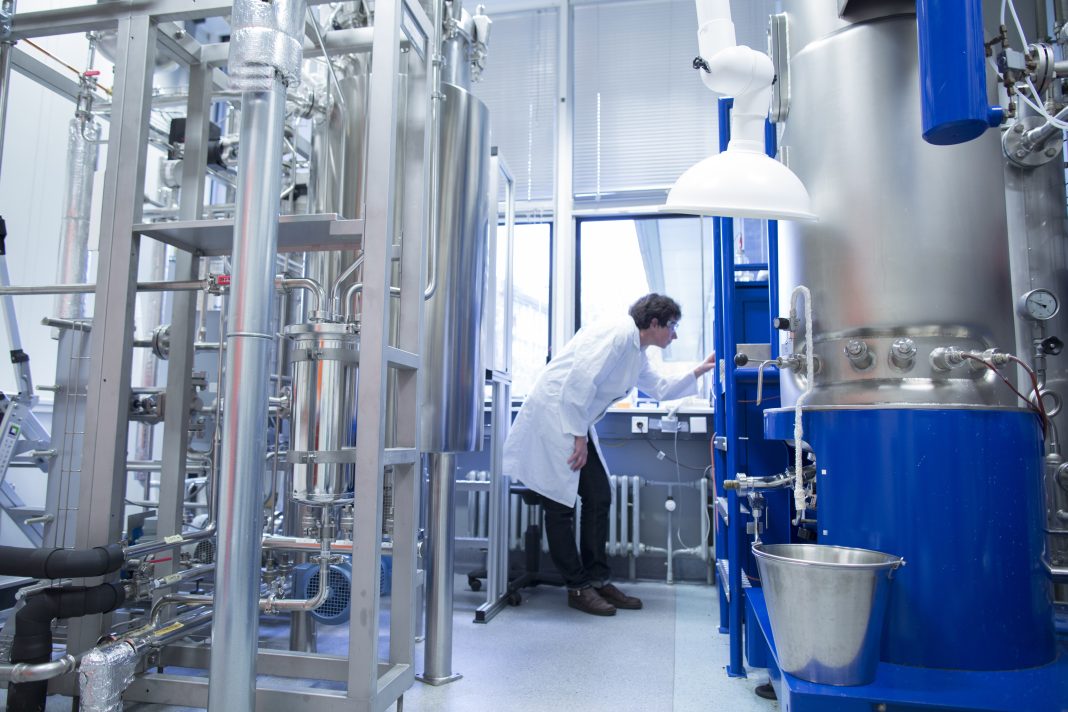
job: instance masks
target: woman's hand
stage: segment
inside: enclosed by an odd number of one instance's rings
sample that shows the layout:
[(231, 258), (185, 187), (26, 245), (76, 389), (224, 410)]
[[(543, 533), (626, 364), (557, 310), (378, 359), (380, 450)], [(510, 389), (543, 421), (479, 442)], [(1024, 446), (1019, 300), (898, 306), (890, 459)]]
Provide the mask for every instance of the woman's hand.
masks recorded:
[(716, 355), (714, 351), (701, 363), (694, 369), (694, 374), (696, 378), (700, 378), (702, 375), (715, 368), (716, 362)]
[(570, 468), (574, 471), (580, 470), (587, 462), (587, 437), (583, 436), (575, 436), (573, 452), (569, 457), (567, 462)]

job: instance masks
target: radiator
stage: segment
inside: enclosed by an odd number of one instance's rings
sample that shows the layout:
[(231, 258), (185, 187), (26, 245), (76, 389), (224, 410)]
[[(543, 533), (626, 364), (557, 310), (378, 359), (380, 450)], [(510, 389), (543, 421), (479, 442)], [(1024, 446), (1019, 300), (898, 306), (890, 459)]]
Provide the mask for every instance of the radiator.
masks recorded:
[[(609, 479), (612, 495), (609, 516), (609, 533), (607, 543), (607, 554), (614, 556), (639, 555), (643, 548), (640, 543), (640, 478), (636, 476), (622, 476), (610, 475)], [(467, 536), (477, 538), (487, 538), (489, 533), (488, 488), (490, 475), (488, 471), (472, 470), (466, 473), (465, 482), (480, 484), (468, 487), (467, 496)], [(509, 496), (509, 505), (507, 533), (509, 550), (518, 551), (524, 548), (524, 534), (532, 520), (541, 524), (542, 510), (540, 505), (529, 505), (524, 502), (521, 495), (514, 493)], [(581, 528), (581, 498), (576, 504), (576, 542)], [(542, 525), (541, 547), (543, 552), (548, 552), (548, 542)]]

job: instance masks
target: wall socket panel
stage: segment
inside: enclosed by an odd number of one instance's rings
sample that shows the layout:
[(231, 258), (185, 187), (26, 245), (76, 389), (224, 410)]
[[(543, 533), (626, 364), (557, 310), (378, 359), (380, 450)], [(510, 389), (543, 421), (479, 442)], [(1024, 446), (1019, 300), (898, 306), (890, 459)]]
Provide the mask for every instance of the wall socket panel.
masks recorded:
[(649, 432), (649, 420), (648, 416), (633, 416), (631, 419), (631, 432), (640, 434)]
[(665, 419), (655, 418), (650, 420), (649, 425), (652, 430), (660, 430), (665, 433), (672, 433), (681, 432), (685, 433), (690, 431), (690, 426), (686, 419)]

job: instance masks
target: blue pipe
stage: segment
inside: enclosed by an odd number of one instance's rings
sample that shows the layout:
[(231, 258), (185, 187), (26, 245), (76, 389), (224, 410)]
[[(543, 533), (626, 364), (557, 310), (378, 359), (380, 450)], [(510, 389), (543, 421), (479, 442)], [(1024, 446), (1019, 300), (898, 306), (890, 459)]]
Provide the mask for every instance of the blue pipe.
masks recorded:
[[(713, 329), (713, 349), (717, 355), (726, 353), (723, 343), (723, 316), (722, 287), (723, 281), (722, 266), (718, 251), (721, 238), (720, 218), (701, 218), (711, 220), (713, 227), (713, 245), (716, 252), (713, 261), (715, 299)], [(711, 372), (713, 379), (713, 395), (715, 402), (713, 419), (715, 435), (726, 435), (726, 402), (723, 385), (720, 379), (720, 370), (717, 366)], [(717, 533), (715, 540), (715, 561), (729, 560), (729, 553), (727, 545), (727, 529), (717, 506), (715, 517)], [(728, 478), (726, 453), (714, 447), (712, 451), (715, 464), (715, 497), (723, 490), (723, 481)], [(728, 614), (729, 604), (725, 591), (727, 586), (721, 581), (717, 587), (719, 602), (719, 633), (730, 634)]]
[[(727, 353), (724, 343), (724, 301), (723, 290), (724, 278), (722, 262), (719, 257), (719, 247), (721, 239), (721, 224), (719, 218), (701, 218), (711, 220), (713, 231), (713, 247), (714, 251), (713, 268), (714, 275), (713, 286), (715, 295), (713, 329), (713, 349), (720, 359)], [(711, 372), (713, 380), (714, 414), (714, 435), (725, 436), (727, 417), (725, 391), (719, 368), (714, 368)], [(717, 561), (729, 561), (727, 541), (729, 531), (717, 508), (715, 517), (717, 532), (715, 543)], [(729, 619), (729, 604), (726, 594), (727, 582), (721, 581), (717, 587), (719, 602), (719, 633), (731, 635)], [(716, 496), (723, 491), (723, 482), (727, 477), (727, 455), (723, 450), (713, 448)], [(719, 143), (724, 146), (724, 112), (720, 108), (719, 117)], [(717, 567), (716, 575), (718, 581), (719, 575)]]
[[(719, 224), (717, 247), (720, 253), (721, 294), (719, 301), (719, 316), (722, 321), (722, 351), (716, 354), (727, 362), (724, 396), (726, 406), (723, 410), (726, 440), (728, 444), (726, 476), (732, 477), (739, 471), (738, 422), (735, 369), (733, 359), (737, 346), (733, 321), (735, 306), (734, 222), (732, 218), (717, 218)], [(728, 617), (730, 658), (727, 671), (729, 677), (746, 677), (743, 656), (744, 593), (742, 589), (742, 568), (745, 540), (740, 504), (736, 491), (727, 492), (730, 523), (728, 530), (728, 548), (730, 596)], [(719, 104), (719, 134), (721, 150), (725, 151), (730, 139), (730, 116), (734, 99), (720, 99)]]
[(923, 138), (933, 145), (949, 145), (963, 143), (981, 136), (988, 128), (1000, 125), (1004, 112), (1000, 106), (990, 106), (987, 93), (982, 0), (917, 0), (917, 14), (923, 133)]

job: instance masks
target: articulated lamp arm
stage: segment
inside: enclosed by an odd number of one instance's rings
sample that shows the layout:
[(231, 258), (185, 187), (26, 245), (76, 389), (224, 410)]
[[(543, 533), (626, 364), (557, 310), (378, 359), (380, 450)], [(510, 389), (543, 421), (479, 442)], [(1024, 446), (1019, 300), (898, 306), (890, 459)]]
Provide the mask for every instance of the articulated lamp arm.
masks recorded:
[(701, 79), (710, 90), (735, 98), (731, 114), (731, 139), (726, 150), (696, 164), (680, 177), (668, 195), (663, 211), (688, 214), (766, 219), (814, 220), (811, 200), (801, 181), (788, 169), (764, 153), (764, 130), (775, 76), (773, 63), (767, 54), (737, 44), (728, 0), (696, 0), (699, 30), (698, 39), (700, 55), (694, 66), (701, 67)]

